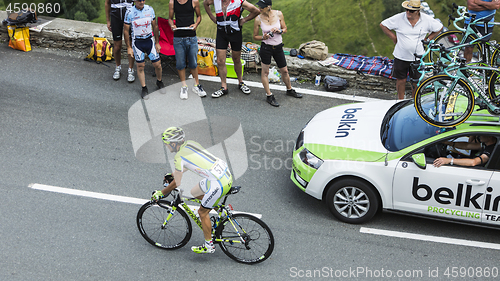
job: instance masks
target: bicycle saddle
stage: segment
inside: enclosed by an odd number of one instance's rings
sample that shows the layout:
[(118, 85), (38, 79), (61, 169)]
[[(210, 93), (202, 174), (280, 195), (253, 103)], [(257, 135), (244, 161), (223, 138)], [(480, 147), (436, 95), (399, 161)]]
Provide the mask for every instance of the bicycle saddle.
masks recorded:
[(235, 194), (239, 192), (241, 188), (241, 186), (232, 186), (228, 193), (229, 194)]

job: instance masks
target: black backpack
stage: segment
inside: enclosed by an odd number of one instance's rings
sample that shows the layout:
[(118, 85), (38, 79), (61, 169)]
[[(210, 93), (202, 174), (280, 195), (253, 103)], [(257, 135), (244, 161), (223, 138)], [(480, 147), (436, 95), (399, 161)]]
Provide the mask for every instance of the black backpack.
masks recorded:
[(35, 23), (37, 22), (37, 18), (36, 11), (33, 11), (25, 9), (17, 13), (11, 13), (8, 17), (8, 18), (2, 21), (3, 26), (4, 25), (25, 25), (28, 23)]
[(298, 54), (296, 49), (291, 49), (290, 52), (290, 56), (294, 57), (298, 56), (296, 55)]
[(348, 86), (348, 82), (344, 79), (339, 77), (333, 76), (329, 76), (327, 75), (324, 79), (324, 86), (327, 91), (340, 91), (347, 88)]

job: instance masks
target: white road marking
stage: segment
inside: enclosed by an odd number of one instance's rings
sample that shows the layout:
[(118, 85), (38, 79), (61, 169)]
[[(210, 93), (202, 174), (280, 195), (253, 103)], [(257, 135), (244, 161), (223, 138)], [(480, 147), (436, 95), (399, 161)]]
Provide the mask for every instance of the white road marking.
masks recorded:
[(489, 243), (485, 242), (481, 242), (468, 240), (458, 239), (443, 237), (410, 233), (404, 232), (384, 230), (378, 229), (361, 227), (359, 232), (363, 233), (379, 235), (417, 240), (433, 242), (449, 244), (474, 247), (491, 249), (500, 250), (500, 244)]
[[(305, 89), (297, 88), (293, 87), (295, 88), (296, 92), (304, 94), (320, 96), (340, 99), (356, 101), (360, 102), (375, 101), (381, 100), (376, 98), (371, 98), (360, 96), (354, 96), (341, 94), (332, 92), (320, 91)], [(199, 79), (202, 80), (214, 82), (220, 82), (220, 77), (216, 76), (199, 75)], [(263, 88), (262, 82), (244, 81), (247, 86)], [(283, 85), (275, 85), (270, 82), (270, 89), (273, 90), (286, 91), (286, 87)], [(227, 78), (227, 84), (233, 84), (237, 85), (239, 80), (232, 78)]]
[[(108, 194), (88, 191), (82, 190), (72, 189), (41, 184), (35, 183), (28, 186), (31, 188), (37, 190), (47, 191), (65, 194), (80, 196), (85, 197), (105, 200), (126, 203), (130, 203), (135, 204), (142, 205), (149, 201), (149, 200), (137, 198)], [(261, 214), (257, 214), (245, 212), (234, 211), (235, 214), (240, 213), (249, 214), (259, 218), (263, 218)], [(195, 212), (198, 210), (199, 206), (187, 205)], [(212, 210), (211, 213), (216, 214), (216, 212)]]

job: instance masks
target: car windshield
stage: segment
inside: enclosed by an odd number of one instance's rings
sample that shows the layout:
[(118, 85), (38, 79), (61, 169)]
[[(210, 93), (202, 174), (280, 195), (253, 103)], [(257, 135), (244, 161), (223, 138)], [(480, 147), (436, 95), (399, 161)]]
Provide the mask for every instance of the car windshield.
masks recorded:
[(390, 151), (398, 151), (423, 140), (441, 133), (444, 129), (430, 125), (423, 120), (417, 113), (412, 99), (395, 104), (387, 113), (382, 123), (381, 132), (381, 140), (386, 149)]

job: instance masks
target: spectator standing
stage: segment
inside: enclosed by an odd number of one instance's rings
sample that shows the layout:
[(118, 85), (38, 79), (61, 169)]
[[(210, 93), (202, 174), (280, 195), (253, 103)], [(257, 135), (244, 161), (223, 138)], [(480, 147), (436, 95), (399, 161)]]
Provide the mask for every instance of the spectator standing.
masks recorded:
[[(115, 71), (113, 75), (113, 79), (116, 80), (120, 79), (121, 73), (121, 57), (123, 28), (125, 15), (127, 9), (133, 6), (133, 0), (105, 0), (105, 10), (108, 30), (112, 32), (114, 46), (113, 53), (115, 59), (116, 65)], [(134, 63), (134, 57), (128, 57), (128, 70), (127, 81), (131, 83), (135, 81), (134, 70), (133, 71)]]
[[(262, 40), (260, 51), (261, 63), (262, 67), (261, 74), (261, 80), (265, 90), (267, 98), (266, 97), (267, 102), (273, 106), (278, 107), (279, 104), (270, 90), (268, 77), (270, 68), (271, 58), (273, 57), (277, 64), (282, 77), (287, 89), (285, 94), (298, 98), (302, 98), (301, 94), (292, 89), (285, 56), (283, 49), (282, 34), (287, 32), (287, 28), (285, 22), (282, 12), (277, 10), (272, 10), (272, 0), (258, 0), (257, 5), (260, 9), (260, 15), (255, 18), (253, 36), (254, 40)], [(259, 26), (262, 31), (262, 35), (259, 35)]]
[(160, 58), (159, 54), (161, 49), (159, 42), (159, 31), (153, 8), (148, 5), (145, 5), (145, 0), (135, 0), (135, 5), (128, 9), (125, 15), (124, 26), (124, 34), (127, 47), (127, 52), (130, 57), (135, 57), (137, 64), (137, 75), (142, 87), (141, 96), (143, 99), (147, 99), (149, 93), (146, 85), (144, 72), (145, 62), (145, 55), (148, 55), (155, 69), (157, 79), (156, 84), (159, 89), (161, 89), (165, 87), (162, 81), (162, 71)]
[[(206, 93), (203, 88), (199, 83), (197, 65), (198, 43), (196, 33), (196, 29), (201, 21), (201, 14), (198, 0), (169, 0), (169, 24), (174, 33), (173, 43), (175, 52), (176, 65), (182, 85), (180, 95), (181, 99), (188, 99), (188, 87), (186, 83), (186, 75), (185, 71), (186, 65), (186, 59), (196, 84), (194, 86), (193, 91), (201, 97), (205, 97)], [(194, 13), (196, 13), (196, 23), (194, 20)], [(190, 28), (188, 29), (177, 29), (179, 28)], [(174, 15), (176, 20), (174, 25)]]
[[(415, 59), (414, 54), (421, 55), (425, 52), (421, 41), (424, 39), (434, 39), (441, 31), (443, 26), (440, 22), (428, 15), (419, 12), (422, 9), (420, 0), (411, 0), (402, 2), (402, 6), (405, 8), (405, 12), (399, 13), (381, 22), (380, 26), (384, 33), (394, 42), (395, 46), (393, 53), (394, 60), (392, 76), (396, 78), (396, 88), (399, 99), (405, 99), (405, 86), (408, 75), (414, 79), (419, 79), (419, 73), (415, 71), (411, 71), (410, 65)], [(416, 84), (412, 82), (412, 97), (414, 97), (416, 88)], [(395, 34), (391, 31), (395, 31)]]
[[(228, 90), (226, 81), (227, 77), (226, 58), (226, 51), (229, 43), (231, 44), (232, 54), (232, 59), (234, 64), (234, 68), (239, 82), (239, 89), (245, 94), (250, 94), (251, 90), (244, 84), (242, 76), (241, 52), (242, 44), (242, 33), (241, 28), (243, 24), (253, 19), (259, 14), (259, 10), (253, 5), (244, 0), (204, 0), (203, 4), (208, 15), (213, 22), (217, 24), (216, 47), (217, 64), (222, 87), (211, 95), (214, 99), (222, 96), (228, 94)], [(242, 19), (241, 16), (243, 9), (249, 10), (250, 14)], [(209, 6), (214, 5), (216, 15), (214, 16)]]
[[(500, 0), (467, 0), (467, 8), (469, 13), (476, 15), (475, 19), (478, 19), (486, 17), (491, 16), (490, 22), (494, 22), (494, 16), (498, 8), (500, 8)], [(471, 62), (473, 54), (473, 49), (472, 45), (464, 48), (464, 56), (467, 62)], [(494, 25), (487, 25), (485, 28), (483, 23), (482, 25), (477, 25), (484, 28), (484, 31), (482, 32), (483, 36), (487, 34), (492, 33)], [(466, 18), (464, 22), (467, 26), (470, 22), (470, 19)]]

